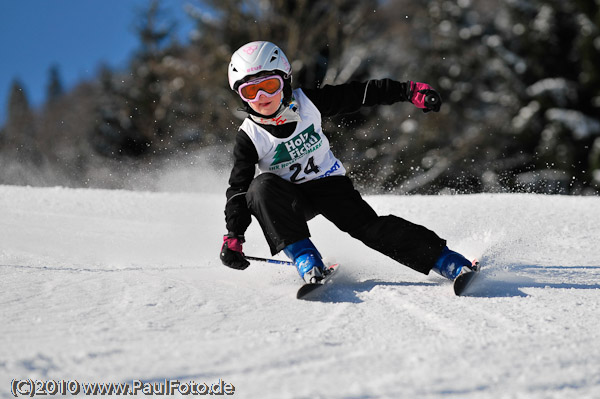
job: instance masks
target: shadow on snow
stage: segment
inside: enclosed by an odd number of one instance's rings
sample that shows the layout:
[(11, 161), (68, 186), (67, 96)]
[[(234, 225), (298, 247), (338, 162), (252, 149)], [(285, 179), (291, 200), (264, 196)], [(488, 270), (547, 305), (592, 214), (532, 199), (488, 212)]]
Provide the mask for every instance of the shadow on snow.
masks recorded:
[[(511, 264), (500, 270), (492, 265), (487, 271), (484, 265), (479, 279), (468, 292), (466, 296), (491, 298), (500, 297), (525, 297), (530, 296), (522, 290), (532, 288), (589, 290), (600, 289), (600, 284), (594, 283), (574, 283), (569, 281), (574, 276), (588, 275), (596, 270), (600, 271), (600, 266), (565, 266), (555, 265), (549, 266), (525, 264)], [(597, 281), (596, 277), (590, 277), (590, 280)]]
[[(570, 282), (572, 276), (593, 273), (600, 270), (600, 266), (550, 266), (519, 264), (512, 264), (500, 269), (491, 263), (487, 268), (483, 262), (482, 273), (469, 289), (463, 296), (487, 298), (520, 297), (531, 296), (522, 290), (530, 288), (588, 290), (600, 289), (600, 283), (578, 283)], [(368, 292), (377, 286), (396, 287), (407, 287), (412, 286), (431, 287), (438, 286), (446, 282), (389, 282), (378, 280), (369, 280), (361, 282), (346, 281), (334, 282), (306, 300), (328, 303), (362, 303), (359, 293)], [(594, 275), (589, 280), (597, 281)]]

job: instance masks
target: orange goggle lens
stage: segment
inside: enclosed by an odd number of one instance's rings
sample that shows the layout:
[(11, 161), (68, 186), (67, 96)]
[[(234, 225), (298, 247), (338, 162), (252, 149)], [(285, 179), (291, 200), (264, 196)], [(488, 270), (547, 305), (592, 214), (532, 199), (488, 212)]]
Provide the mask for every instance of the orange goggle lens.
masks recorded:
[(281, 77), (277, 75), (269, 76), (259, 79), (250, 81), (241, 85), (238, 90), (239, 95), (245, 100), (250, 102), (255, 101), (258, 99), (259, 92), (263, 92), (267, 97), (271, 97), (279, 93), (283, 87), (283, 81)]

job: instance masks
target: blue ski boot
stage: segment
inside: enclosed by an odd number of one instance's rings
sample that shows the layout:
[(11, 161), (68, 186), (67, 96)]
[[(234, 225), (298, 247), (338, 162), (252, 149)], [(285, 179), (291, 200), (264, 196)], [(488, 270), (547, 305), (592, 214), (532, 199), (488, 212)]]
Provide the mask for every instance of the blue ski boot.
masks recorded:
[(472, 263), (462, 255), (445, 247), (435, 264), (432, 270), (451, 280), (456, 279), (464, 270), (464, 272), (472, 270)]
[(287, 246), (283, 249), (284, 253), (293, 261), (302, 279), (308, 283), (315, 283), (323, 279), (324, 264), (322, 262), (320, 254), (310, 239), (307, 238)]

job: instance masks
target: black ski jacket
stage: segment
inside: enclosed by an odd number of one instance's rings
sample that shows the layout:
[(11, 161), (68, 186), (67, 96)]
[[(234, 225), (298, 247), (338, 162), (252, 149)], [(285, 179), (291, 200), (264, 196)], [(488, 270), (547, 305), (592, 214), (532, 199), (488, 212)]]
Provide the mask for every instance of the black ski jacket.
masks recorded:
[[(387, 105), (402, 101), (409, 101), (411, 97), (410, 82), (400, 82), (389, 79), (371, 80), (365, 82), (353, 82), (334, 86), (328, 85), (318, 89), (302, 89), (305, 94), (315, 105), (323, 117), (328, 117), (355, 112), (364, 106)], [(244, 234), (251, 221), (251, 215), (246, 203), (245, 194), (255, 175), (258, 155), (253, 143), (246, 133), (240, 129), (237, 134), (233, 151), (234, 162), (229, 181), (229, 187), (226, 191), (227, 202), (225, 208), (226, 227), (229, 234), (240, 236)], [(297, 124), (294, 122), (278, 126), (272, 125), (259, 125), (277, 138), (285, 138), (292, 134)]]

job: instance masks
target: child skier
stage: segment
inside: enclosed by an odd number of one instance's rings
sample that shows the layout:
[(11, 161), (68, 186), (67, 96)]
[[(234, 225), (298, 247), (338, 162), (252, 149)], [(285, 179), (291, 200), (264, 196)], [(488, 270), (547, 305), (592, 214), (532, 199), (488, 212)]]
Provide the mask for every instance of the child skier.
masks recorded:
[[(472, 266), (470, 261), (446, 247), (446, 241), (424, 227), (392, 215), (380, 216), (366, 203), (345, 174), (345, 168), (332, 152), (327, 138), (322, 131), (321, 118), (357, 111), (360, 107), (408, 101), (427, 112), (439, 112), (442, 98), (429, 85), (411, 81), (399, 82), (388, 79), (349, 83), (317, 89), (291, 89), (291, 65), (279, 46), (264, 40), (242, 45), (232, 56), (228, 73), (230, 87), (240, 96), (249, 115), (242, 123), (236, 137), (233, 166), (226, 195), (225, 217), (228, 234), (224, 236), (220, 257), (224, 265), (236, 269), (244, 270), (250, 265), (242, 251), (244, 235), (253, 214), (258, 220), (273, 255), (282, 251), (293, 261), (301, 277), (307, 282), (316, 282), (323, 278), (324, 265), (320, 253), (311, 241), (307, 221), (320, 214), (335, 224), (338, 228), (372, 248), (417, 271), (427, 275), (431, 269), (452, 280)], [(260, 173), (255, 177), (256, 164)]]

